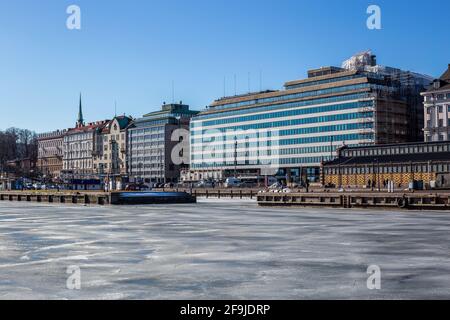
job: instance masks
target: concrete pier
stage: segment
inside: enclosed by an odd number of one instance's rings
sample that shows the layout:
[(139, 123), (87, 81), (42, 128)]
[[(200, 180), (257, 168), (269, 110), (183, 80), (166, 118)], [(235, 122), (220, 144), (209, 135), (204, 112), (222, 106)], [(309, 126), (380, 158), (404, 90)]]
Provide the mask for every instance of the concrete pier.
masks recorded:
[(372, 208), (376, 207), (385, 208), (416, 209), (437, 209), (450, 210), (450, 194), (448, 193), (350, 193), (274, 193), (269, 192), (258, 194), (257, 201), (260, 206), (315, 206), (330, 207), (353, 208)]
[(196, 203), (196, 197), (184, 192), (112, 192), (108, 193), (96, 192), (63, 192), (41, 191), (0, 191), (0, 201), (16, 201), (31, 202), (54, 203), (77, 204), (104, 205), (142, 204), (181, 203)]
[(80, 204), (89, 204), (102, 205), (109, 204), (111, 197), (111, 193), (85, 192), (87, 193), (71, 192), (62, 192), (40, 191), (0, 191), (0, 201), (13, 201), (32, 202), (55, 203)]

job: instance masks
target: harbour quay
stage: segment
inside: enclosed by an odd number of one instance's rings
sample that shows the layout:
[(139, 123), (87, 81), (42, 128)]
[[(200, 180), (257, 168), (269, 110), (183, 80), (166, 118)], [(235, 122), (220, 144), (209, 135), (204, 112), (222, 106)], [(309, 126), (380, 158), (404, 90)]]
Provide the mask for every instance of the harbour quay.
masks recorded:
[(0, 201), (8, 201), (31, 202), (44, 203), (67, 204), (100, 205), (129, 205), (152, 204), (165, 204), (196, 203), (196, 197), (190, 194), (183, 192), (83, 192), (40, 192), (18, 191), (2, 191), (0, 194)]
[(450, 210), (450, 193), (443, 192), (439, 193), (413, 192), (415, 193), (396, 193), (348, 192), (346, 193), (262, 193), (257, 195), (257, 203), (261, 206), (296, 206), (319, 207), (354, 208), (390, 208), (424, 210)]

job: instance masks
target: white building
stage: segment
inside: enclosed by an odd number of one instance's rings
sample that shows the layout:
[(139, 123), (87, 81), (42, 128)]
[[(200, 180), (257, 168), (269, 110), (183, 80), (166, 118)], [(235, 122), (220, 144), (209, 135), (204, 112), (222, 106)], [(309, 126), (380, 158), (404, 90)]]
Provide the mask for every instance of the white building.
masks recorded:
[[(84, 124), (81, 102), (81, 97), (80, 102), (78, 119), (75, 128), (68, 130), (63, 139), (63, 165), (62, 178), (67, 181), (72, 180), (72, 184), (84, 183), (84, 181), (98, 179), (94, 165), (93, 154), (96, 149), (95, 143), (98, 135), (108, 122), (107, 120)], [(75, 183), (74, 180), (78, 181)]]
[(448, 68), (440, 78), (435, 80), (432, 85), (427, 91), (422, 93), (424, 100), (424, 136), (426, 142), (437, 141), (450, 141), (450, 65), (449, 63)]

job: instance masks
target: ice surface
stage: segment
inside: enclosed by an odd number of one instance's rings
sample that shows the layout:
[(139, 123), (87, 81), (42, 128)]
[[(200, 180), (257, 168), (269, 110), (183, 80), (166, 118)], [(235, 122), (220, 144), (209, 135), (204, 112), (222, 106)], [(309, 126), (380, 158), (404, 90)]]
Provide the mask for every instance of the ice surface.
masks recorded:
[[(446, 212), (422, 212), (297, 208), (261, 208), (251, 201), (216, 200), (200, 200), (198, 204), (113, 207), (33, 204), (14, 202), (0, 202), (0, 299), (317, 299), (450, 298), (450, 214)], [(382, 269), (381, 290), (367, 290), (367, 266), (376, 264)], [(81, 267), (81, 290), (66, 289), (67, 267), (73, 265)]]

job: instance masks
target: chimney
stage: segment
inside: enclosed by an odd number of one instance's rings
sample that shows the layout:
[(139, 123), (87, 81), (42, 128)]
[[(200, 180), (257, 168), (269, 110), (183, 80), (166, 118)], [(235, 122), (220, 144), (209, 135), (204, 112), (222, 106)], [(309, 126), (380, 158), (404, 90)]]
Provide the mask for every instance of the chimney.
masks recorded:
[(377, 62), (376, 55), (371, 55), (370, 60), (370, 64), (372, 67), (377, 65)]

